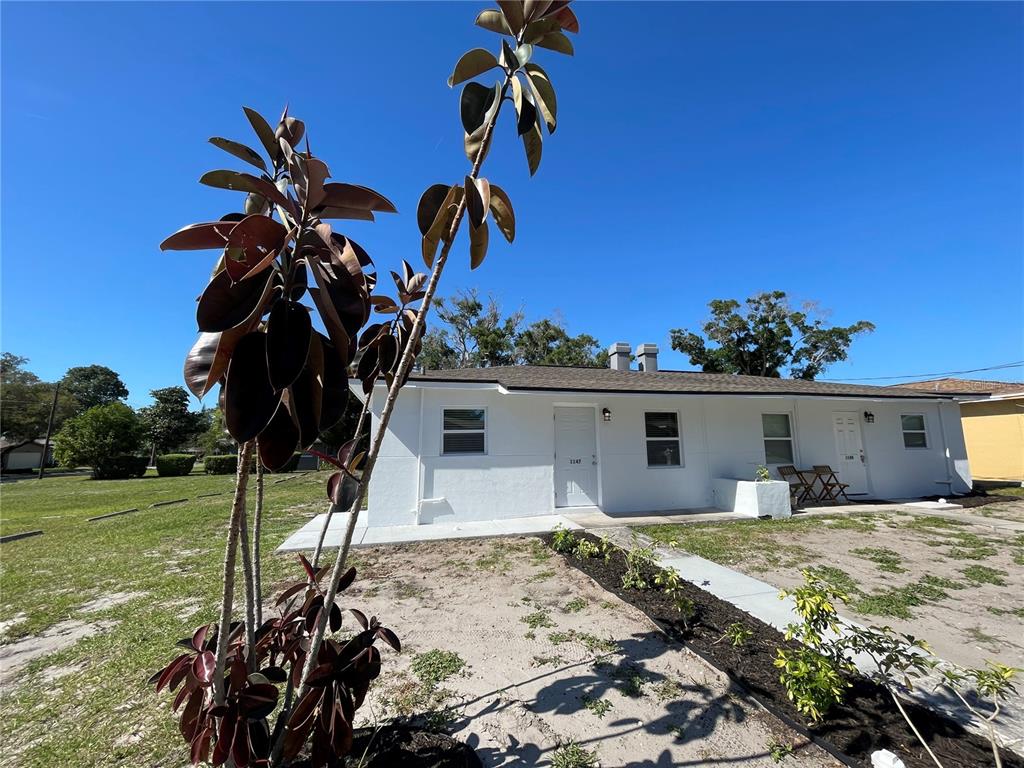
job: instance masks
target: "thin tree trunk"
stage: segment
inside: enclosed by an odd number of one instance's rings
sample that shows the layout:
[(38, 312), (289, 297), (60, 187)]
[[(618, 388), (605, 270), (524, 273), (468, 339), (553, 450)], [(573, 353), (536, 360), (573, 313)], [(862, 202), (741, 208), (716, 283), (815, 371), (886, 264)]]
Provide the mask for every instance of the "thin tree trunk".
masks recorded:
[(240, 446), (235, 489), (224, 561), (223, 576), (223, 592), (213, 682), (215, 703), (222, 704), (225, 699), (224, 677), (229, 633), (234, 596), (235, 566), (240, 522), (244, 516), (244, 511), (246, 500), (246, 489), (253, 446), (253, 440)]
[(245, 628), (247, 645), (249, 649), (248, 662), (250, 672), (255, 671), (255, 633), (256, 625), (255, 603), (256, 599), (255, 592), (254, 563), (250, 546), (246, 504), (243, 503), (239, 520), (239, 529), (240, 545), (242, 556), (242, 570), (244, 582), (245, 602)]
[[(337, 506), (333, 503), (328, 506), (327, 513), (320, 532), (318, 540), (312, 559), (312, 565), (315, 570), (318, 567), (327, 531), (330, 523), (333, 516), (338, 510)], [(361, 435), (363, 425), (366, 419), (370, 406), (372, 398), (372, 390), (366, 397), (353, 435), (357, 438)]]
[(256, 478), (256, 500), (254, 513), (252, 551), (253, 555), (254, 603), (256, 623), (257, 628), (263, 625), (262, 607), (261, 562), (260, 554), (262, 517), (264, 501), (264, 468), (261, 462), (257, 459)]
[[(334, 602), (337, 592), (338, 582), (344, 570), (351, 544), (362, 498), (367, 487), (401, 387), (413, 363), (415, 343), (423, 329), (438, 283), (465, 212), (467, 195), (463, 194), (447, 237), (436, 259), (418, 312), (382, 410), (377, 429), (368, 453), (357, 495), (351, 509), (342, 545), (339, 549), (329, 580), (327, 592), (324, 598), (324, 605), (328, 606)], [(308, 689), (307, 678), (316, 664), (318, 652), (326, 631), (328, 611), (323, 611), (312, 634), (296, 700), (301, 700)], [(511, 75), (506, 74), (499, 100), (499, 104), (487, 126), (469, 178), (476, 179), (492, 138), (494, 128), (511, 81)]]
[(904, 719), (907, 723), (920, 743), (934, 762), (938, 768), (945, 768), (938, 759), (925, 741), (905, 710), (897, 695), (892, 689), (888, 689), (893, 700)]

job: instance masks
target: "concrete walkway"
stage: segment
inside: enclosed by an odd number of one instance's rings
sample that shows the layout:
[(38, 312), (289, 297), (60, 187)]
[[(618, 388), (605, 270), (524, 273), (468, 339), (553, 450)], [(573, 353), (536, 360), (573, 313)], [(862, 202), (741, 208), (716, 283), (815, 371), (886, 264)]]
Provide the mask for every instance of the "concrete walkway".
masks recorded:
[[(800, 620), (792, 597), (779, 598), (780, 589), (772, 585), (695, 555), (675, 550), (658, 547), (652, 540), (625, 527), (601, 529), (599, 535), (607, 536), (620, 546), (627, 549), (636, 541), (639, 545), (654, 549), (662, 566), (676, 571), (681, 577), (721, 599), (731, 603), (742, 610), (781, 632), (790, 624)], [(943, 713), (974, 731), (984, 735), (983, 731), (968, 715), (959, 701), (942, 689), (937, 689), (939, 678), (921, 678), (914, 691), (904, 692), (908, 697), (929, 708)], [(1017, 696), (1004, 705), (997, 723), (997, 731), (1007, 745), (1019, 753), (1024, 747), (1024, 698)], [(860, 672), (869, 676), (874, 670), (874, 666), (866, 654), (851, 659)], [(843, 621), (854, 626), (864, 626), (843, 616)], [(971, 515), (969, 522), (976, 522), (977, 518)], [(980, 709), (989, 710), (983, 704)]]

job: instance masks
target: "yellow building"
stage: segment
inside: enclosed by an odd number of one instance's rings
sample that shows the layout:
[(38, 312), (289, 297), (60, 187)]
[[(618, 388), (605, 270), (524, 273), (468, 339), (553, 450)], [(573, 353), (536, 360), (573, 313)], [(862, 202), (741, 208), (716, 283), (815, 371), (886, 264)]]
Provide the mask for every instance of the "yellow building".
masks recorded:
[(903, 384), (898, 386), (924, 391), (958, 395), (962, 425), (972, 477), (977, 481), (1006, 481), (1024, 483), (1024, 383), (984, 381), (953, 379), (936, 380)]

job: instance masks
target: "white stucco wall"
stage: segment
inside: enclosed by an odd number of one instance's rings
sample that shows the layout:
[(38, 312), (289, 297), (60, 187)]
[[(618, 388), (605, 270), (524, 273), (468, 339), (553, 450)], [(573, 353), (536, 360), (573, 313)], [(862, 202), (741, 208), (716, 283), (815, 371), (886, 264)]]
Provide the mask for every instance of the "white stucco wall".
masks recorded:
[[(765, 462), (761, 413), (790, 413), (795, 435), (795, 465), (838, 464), (832, 422), (834, 411), (873, 412), (874, 424), (859, 418), (867, 471), (866, 498), (909, 498), (945, 493), (968, 490), (971, 486), (957, 404), (924, 400), (904, 401), (769, 397), (616, 395), (502, 392), (490, 386), (449, 384), (422, 387), (411, 384), (401, 394), (370, 485), (368, 525), (414, 524), (420, 500), (442, 499), (423, 506), (422, 522), (445, 519), (480, 520), (550, 514), (554, 509), (554, 409), (556, 405), (585, 405), (612, 411), (610, 423), (597, 418), (598, 506), (609, 514), (698, 508), (712, 505), (711, 480), (715, 477), (753, 478), (757, 466)], [(487, 455), (441, 455), (441, 414), (444, 407), (487, 409)], [(647, 467), (644, 433), (644, 411), (676, 411), (682, 434), (682, 467)], [(928, 435), (928, 449), (907, 450), (903, 445), (900, 414), (924, 413)]]

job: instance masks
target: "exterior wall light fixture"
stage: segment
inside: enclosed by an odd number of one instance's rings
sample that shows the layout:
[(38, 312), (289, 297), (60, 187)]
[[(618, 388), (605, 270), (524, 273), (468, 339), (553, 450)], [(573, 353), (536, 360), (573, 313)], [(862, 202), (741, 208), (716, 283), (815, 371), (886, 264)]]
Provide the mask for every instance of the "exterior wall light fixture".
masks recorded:
[(869, 411), (864, 411), (864, 418), (865, 422), (870, 424), (875, 422), (875, 415)]
[(602, 417), (604, 422), (611, 422), (611, 411), (606, 407), (602, 409)]

